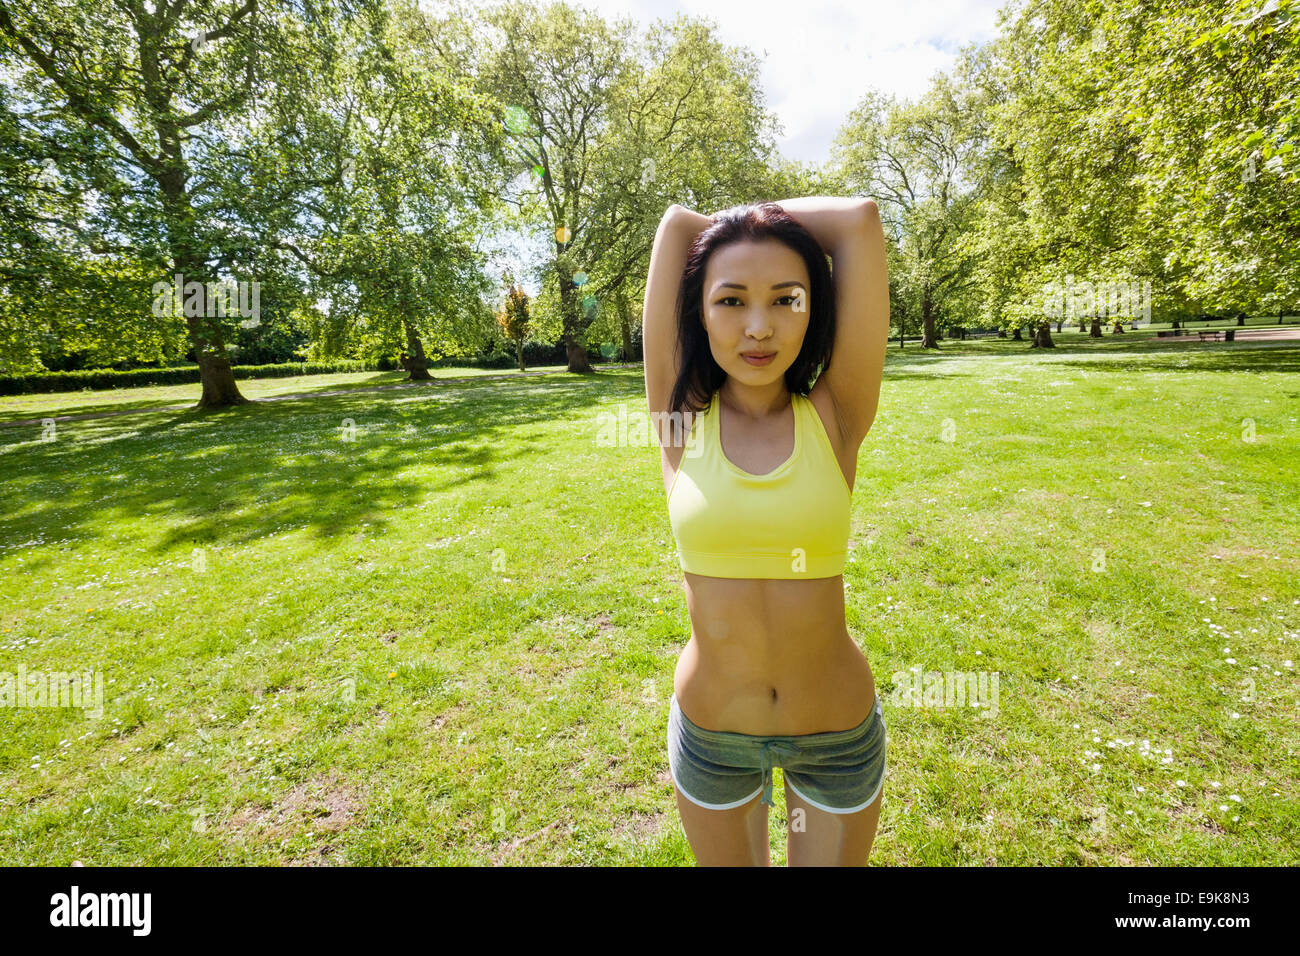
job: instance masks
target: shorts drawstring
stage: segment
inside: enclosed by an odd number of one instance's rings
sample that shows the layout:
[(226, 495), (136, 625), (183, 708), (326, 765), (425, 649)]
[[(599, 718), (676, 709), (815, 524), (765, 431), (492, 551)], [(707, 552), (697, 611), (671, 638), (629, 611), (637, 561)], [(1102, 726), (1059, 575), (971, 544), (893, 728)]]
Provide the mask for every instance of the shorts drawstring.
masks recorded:
[(772, 752), (778, 752), (786, 756), (795, 756), (800, 752), (800, 748), (795, 744), (780, 740), (772, 740), (763, 744), (760, 753), (760, 764), (763, 775), (763, 795), (760, 802), (773, 807), (772, 790), (773, 785), (772, 776), (773, 761)]

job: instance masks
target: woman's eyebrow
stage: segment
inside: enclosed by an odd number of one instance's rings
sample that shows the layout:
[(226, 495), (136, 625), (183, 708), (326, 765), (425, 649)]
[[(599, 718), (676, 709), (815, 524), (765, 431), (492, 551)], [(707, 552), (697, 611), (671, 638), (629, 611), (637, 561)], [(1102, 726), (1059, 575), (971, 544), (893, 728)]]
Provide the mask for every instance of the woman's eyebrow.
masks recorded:
[[(715, 288), (715, 292), (723, 288), (733, 288), (748, 291), (748, 287), (743, 284), (732, 282), (719, 282)], [(774, 290), (782, 288), (802, 286), (804, 284), (795, 280), (791, 280), (771, 285), (771, 289)]]

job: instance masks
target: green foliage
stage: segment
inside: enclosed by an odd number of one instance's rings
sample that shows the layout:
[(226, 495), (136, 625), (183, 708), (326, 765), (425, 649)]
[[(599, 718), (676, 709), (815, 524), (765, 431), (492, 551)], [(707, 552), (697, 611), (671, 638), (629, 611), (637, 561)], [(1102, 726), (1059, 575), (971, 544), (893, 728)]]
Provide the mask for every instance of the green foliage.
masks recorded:
[[(508, 224), (536, 243), (545, 261), (536, 277), (541, 288), (533, 309), (535, 334), (581, 345), (611, 337), (614, 301), (642, 297), (654, 232), (665, 210), (675, 202), (709, 210), (778, 195), (771, 169), (775, 120), (763, 107), (758, 58), (750, 51), (724, 47), (709, 22), (683, 17), (653, 23), (643, 37), (633, 37), (628, 22), (609, 24), (595, 14), (559, 2), (541, 6), (509, 1), (487, 17), (502, 40), (489, 59), (488, 74), (508, 132), (512, 203), (519, 209)], [(578, 272), (588, 277), (579, 287), (573, 280)]]
[(512, 283), (509, 288), (504, 308), (497, 319), (505, 337), (512, 342), (521, 342), (530, 332), (530, 313), (528, 296), (518, 283)]
[[(181, 367), (120, 370), (107, 369), (61, 372), (42, 372), (0, 376), (0, 395), (58, 392), (86, 389), (117, 389), (147, 386), (194, 383), (200, 381), (198, 368), (191, 365)], [(281, 363), (266, 365), (233, 366), (232, 371), (236, 379), (248, 379), (391, 369), (391, 363), (384, 364), (357, 360), (340, 360), (326, 363), (315, 362)]]
[(850, 193), (875, 199), (887, 231), (887, 258), (892, 300), (902, 307), (897, 319), (924, 323), (928, 340), (938, 315), (964, 320), (971, 307), (962, 298), (972, 282), (976, 252), (967, 239), (982, 195), (980, 187), (970, 183), (981, 142), (975, 121), (978, 111), (974, 92), (941, 76), (918, 104), (905, 103), (871, 92), (851, 115), (834, 146), (837, 179), (845, 183)]
[[(917, 102), (900, 102), (871, 90), (847, 119), (826, 167), (789, 162), (774, 152), (775, 117), (765, 109), (757, 55), (724, 45), (710, 21), (680, 16), (643, 31), (567, 4), (507, 2), (482, 11), (453, 0), (432, 7), (406, 0), (234, 5), (215, 0), (148, 6), (76, 0), (34, 5), (0, 0), (0, 372), (165, 361), (209, 347), (233, 360), (383, 358), (422, 351), (433, 361), (476, 354), (498, 333), (489, 265), (501, 230), (530, 243), (537, 286), (525, 337), (579, 344), (629, 340), (629, 302), (641, 297), (656, 223), (674, 201), (704, 211), (780, 196), (857, 194), (877, 199), (887, 231), (892, 322), (897, 326), (990, 325), (1019, 330), (1041, 319), (1044, 287), (1067, 277), (1150, 281), (1153, 313), (1282, 312), (1300, 300), (1300, 199), (1295, 147), (1300, 124), (1300, 27), (1295, 0), (1232, 0), (1226, 7), (1185, 0), (1023, 0), (1008, 7), (995, 41), (963, 50), (951, 75), (938, 75)], [(150, 287), (180, 271), (189, 279), (258, 280), (266, 312), (259, 326), (154, 313)]]
[(978, 279), (989, 307), (1011, 328), (1041, 314), (1038, 300), (1044, 284), (1071, 273), (1099, 282), (1118, 277), (1151, 282), (1154, 314), (1172, 316), (1208, 311), (1277, 312), (1295, 304), (1300, 288), (1300, 205), (1293, 151), (1300, 115), (1294, 92), (1300, 83), (1300, 34), (1291, 21), (1292, 0), (1266, 4), (1238, 2), (1225, 18), (1222, 7), (1183, 0), (1123, 0), (1117, 3), (1034, 1), (1024, 4), (989, 49), (970, 56), (967, 71), (989, 102), (987, 121), (993, 150), (984, 171), (988, 188), (973, 242), (981, 251)]
[[(307, 353), (324, 358), (348, 354), (397, 354), (419, 341), (430, 356), (475, 352), (491, 331), (493, 316), (485, 301), (490, 289), (478, 240), (497, 208), (494, 186), (498, 180), (500, 137), (490, 99), (470, 81), (469, 25), (452, 16), (439, 19), (408, 2), (388, 3), (342, 30), (330, 60), (318, 65), (311, 98), (292, 104), (296, 112), (264, 130), (256, 175), (272, 189), (287, 169), (306, 168), (319, 171), (306, 190), (269, 225), (277, 237), (272, 246), (293, 258), (318, 300), (300, 311), (313, 339)], [(312, 135), (286, 139), (278, 131), (288, 124), (309, 131)]]

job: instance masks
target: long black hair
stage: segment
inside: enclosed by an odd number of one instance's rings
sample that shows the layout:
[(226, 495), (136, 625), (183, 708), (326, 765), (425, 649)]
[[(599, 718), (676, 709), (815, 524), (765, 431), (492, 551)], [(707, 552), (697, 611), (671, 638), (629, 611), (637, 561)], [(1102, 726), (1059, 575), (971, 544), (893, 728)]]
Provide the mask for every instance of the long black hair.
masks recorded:
[(670, 411), (703, 411), (728, 376), (713, 357), (702, 315), (704, 277), (709, 260), (718, 249), (736, 242), (775, 239), (797, 252), (804, 261), (811, 281), (808, 325), (800, 353), (783, 376), (789, 392), (807, 396), (821, 370), (829, 365), (835, 336), (836, 310), (833, 285), (826, 254), (811, 233), (775, 203), (765, 202), (732, 207), (714, 216), (712, 225), (695, 237), (684, 268), (677, 305), (678, 326), (677, 351), (684, 357), (671, 396)]

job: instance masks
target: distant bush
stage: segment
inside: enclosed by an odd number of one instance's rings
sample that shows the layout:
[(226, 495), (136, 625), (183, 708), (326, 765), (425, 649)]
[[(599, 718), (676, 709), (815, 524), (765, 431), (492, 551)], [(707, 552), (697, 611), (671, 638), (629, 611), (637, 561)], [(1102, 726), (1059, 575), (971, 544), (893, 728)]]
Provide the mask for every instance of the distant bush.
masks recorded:
[[(109, 369), (25, 373), (0, 376), (0, 395), (127, 388), (200, 383), (198, 365), (192, 364), (123, 370)], [(376, 361), (349, 360), (232, 366), (235, 379), (250, 379), (370, 371), (393, 371), (400, 367), (395, 359), (383, 358)], [(430, 367), (464, 367), (494, 369), (517, 368), (517, 361), (513, 351), (499, 351), (487, 356), (469, 358), (445, 356), (430, 363)], [(568, 364), (564, 346), (525, 341), (523, 350), (525, 365), (529, 367)], [(588, 350), (588, 357), (591, 362), (607, 361), (600, 351)]]
[[(505, 344), (489, 355), (474, 359), (469, 359), (446, 357), (430, 364), (430, 367), (465, 366), (484, 368), (518, 368), (518, 363), (512, 346)], [(563, 344), (551, 344), (525, 340), (523, 347), (523, 359), (526, 367), (567, 365), (567, 353)], [(605, 361), (599, 349), (588, 348), (588, 359), (592, 362), (601, 362)]]

